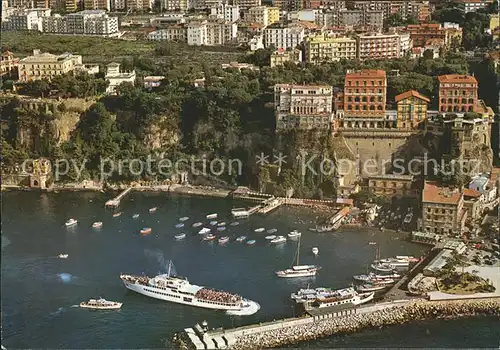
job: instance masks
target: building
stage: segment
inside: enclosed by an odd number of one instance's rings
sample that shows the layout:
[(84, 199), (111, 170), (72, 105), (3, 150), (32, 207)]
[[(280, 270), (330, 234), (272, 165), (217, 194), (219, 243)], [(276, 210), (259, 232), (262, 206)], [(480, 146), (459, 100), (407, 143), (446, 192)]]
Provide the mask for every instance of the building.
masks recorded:
[(414, 90), (410, 90), (396, 96), (395, 100), (397, 104), (397, 125), (398, 129), (417, 128), (419, 124), (426, 121), (427, 117), (427, 110), (430, 99), (426, 97)]
[(277, 84), (274, 88), (274, 104), (276, 120), (276, 130), (299, 129), (329, 129), (333, 117), (332, 108), (332, 87), (327, 85), (305, 85)]
[(357, 46), (357, 56), (360, 60), (375, 59), (391, 59), (400, 57), (400, 38), (398, 34), (390, 34), (373, 33), (369, 34), (360, 34), (356, 36)]
[(343, 9), (338, 12), (338, 20), (336, 25), (345, 26), (350, 26), (354, 27), (359, 26), (368, 26), (373, 28), (380, 29), (383, 27), (384, 17), (383, 11), (357, 10), (353, 10)]
[(273, 46), (278, 49), (280, 48), (287, 49), (293, 49), (297, 47), (303, 40), (305, 35), (305, 29), (301, 26), (285, 26), (281, 24), (276, 23), (269, 26), (264, 29), (264, 44), (266, 48)]
[(480, 218), (482, 213), (482, 202), (484, 202), (484, 196), (479, 191), (465, 188), (463, 192), (464, 194), (464, 207), (468, 213), (468, 217), (476, 220)]
[(411, 175), (405, 175), (385, 174), (375, 176), (370, 176), (368, 182), (368, 187), (371, 192), (379, 196), (390, 197), (418, 197), (418, 192), (415, 188), (414, 184), (415, 178)]
[(109, 84), (106, 90), (106, 93), (111, 94), (116, 94), (116, 89), (121, 83), (128, 82), (132, 84), (136, 84), (135, 83), (136, 76), (135, 71), (129, 72), (120, 72), (120, 64), (116, 63), (111, 63), (107, 65), (107, 69), (105, 77), (105, 80), (109, 82)]
[(436, 183), (432, 182), (426, 182), (422, 194), (422, 217), (420, 230), (422, 231), (440, 234), (459, 235), (463, 232), (465, 221), (467, 214), (463, 207), (464, 203), (463, 193), (458, 189), (453, 189), (441, 187)]
[(6, 18), (2, 18), (2, 30), (11, 31), (31, 30), (36, 31), (42, 31), (42, 19), (47, 16), (50, 16), (52, 10), (48, 9), (17, 9), (10, 13), (10, 15)]
[(161, 2), (161, 6), (163, 10), (174, 12), (181, 12), (183, 13), (188, 11), (189, 9), (190, 2), (187, 0), (162, 0)]
[(160, 40), (172, 41), (187, 42), (187, 27), (183, 24), (175, 24), (167, 27), (168, 28), (158, 30), (151, 32), (147, 35), (147, 40), (155, 40), (162, 41)]
[(307, 37), (304, 42), (305, 56), (307, 62), (315, 64), (319, 64), (325, 62), (330, 62), (339, 61), (342, 59), (356, 59), (357, 55), (357, 40), (347, 37), (331, 37), (325, 34), (317, 34), (319, 35)]
[(471, 112), (476, 111), (478, 104), (478, 83), (475, 77), (466, 75), (448, 74), (450, 75), (442, 75), (438, 77), (439, 83), (439, 111), (444, 112)]
[(474, 12), (480, 9), (486, 8), (486, 7), (490, 5), (495, 1), (493, 0), (461, 0), (460, 3), (460, 10), (466, 13), (470, 12)]
[(387, 92), (387, 83), (386, 72), (382, 70), (363, 70), (359, 71), (351, 72), (346, 73), (344, 89), (344, 111), (346, 116), (351, 115), (368, 115), (370, 116), (385, 115)]
[(196, 46), (207, 45), (207, 21), (201, 22), (192, 22), (187, 25), (187, 44)]
[(408, 25), (405, 30), (410, 34), (414, 47), (424, 47), (430, 43), (430, 42), (435, 43), (439, 40), (442, 48), (457, 48), (461, 45), (463, 32), (461, 28), (457, 24), (451, 23), (445, 23), (443, 27), (439, 24), (427, 23), (423, 23), (418, 25)]
[(164, 81), (165, 77), (166, 76), (147, 76), (143, 78), (143, 84), (144, 88), (149, 89), (156, 88), (160, 86), (163, 79)]
[(87, 10), (105, 10), (110, 11), (111, 9), (111, 4), (110, 0), (84, 0), (84, 9)]
[(233, 0), (233, 5), (235, 5), (239, 6), (240, 10), (244, 11), (249, 9), (253, 7), (261, 6), (261, 0)]
[(150, 0), (125, 0), (125, 4), (127, 11), (147, 11), (152, 8), (152, 4)]
[(258, 71), (260, 70), (259, 67), (253, 65), (248, 63), (231, 62), (229, 63), (225, 63), (221, 64), (221, 68), (224, 69), (238, 69), (240, 72), (242, 69), (246, 69), (254, 71)]
[(48, 79), (52, 78), (54, 76), (68, 73), (82, 67), (82, 56), (68, 53), (60, 55), (55, 55), (48, 53), (42, 53), (38, 50), (34, 50), (32, 56), (29, 56), (20, 60), (18, 66), (18, 77), (20, 82), (26, 82), (35, 80)]
[(223, 19), (230, 22), (235, 22), (239, 20), (240, 18), (240, 10), (239, 6), (235, 5), (229, 5), (224, 3), (217, 6), (211, 8), (211, 16), (215, 16), (215, 17)]
[(206, 27), (206, 41), (205, 45), (210, 46), (219, 45), (223, 45), (228, 44), (236, 40), (238, 27), (235, 22), (226, 21), (221, 19), (222, 20), (208, 21)]
[(255, 51), (259, 49), (264, 49), (264, 40), (263, 35), (254, 35), (248, 42), (248, 44), (250, 48), (250, 51)]
[(282, 66), (286, 62), (290, 62), (294, 64), (299, 64), (302, 60), (302, 51), (297, 49), (283, 50), (285, 49), (278, 49), (270, 55), (270, 67)]
[(6, 51), (1, 53), (0, 60), (0, 76), (11, 74), (12, 71), (17, 70), (17, 67), (19, 63), (19, 58), (15, 58), (12, 52), (8, 51)]
[(413, 46), (413, 42), (409, 33), (400, 33), (398, 34), (399, 40), (399, 49), (400, 57), (405, 57), (411, 54), (411, 53)]
[(257, 23), (262, 25), (267, 26), (274, 23), (279, 22), (279, 10), (277, 7), (257, 6), (249, 9), (244, 14), (245, 21), (248, 23)]

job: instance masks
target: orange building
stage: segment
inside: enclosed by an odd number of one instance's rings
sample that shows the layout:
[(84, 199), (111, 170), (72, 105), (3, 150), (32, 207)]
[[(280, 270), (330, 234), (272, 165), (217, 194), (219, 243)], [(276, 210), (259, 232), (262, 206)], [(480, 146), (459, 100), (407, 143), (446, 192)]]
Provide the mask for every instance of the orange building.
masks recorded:
[(344, 107), (345, 115), (385, 115), (387, 82), (386, 72), (382, 70), (362, 70), (359, 71), (347, 73), (345, 78), (344, 93)]
[(469, 112), (476, 111), (478, 104), (478, 83), (475, 77), (467, 75), (450, 74), (448, 75), (442, 75), (438, 77), (439, 83), (439, 111), (444, 112)]
[(425, 46), (429, 39), (439, 39), (443, 40), (443, 44), (445, 41), (446, 35), (443, 29), (440, 24), (426, 23), (416, 25), (408, 25), (407, 30), (410, 35), (413, 42), (413, 47), (421, 47)]

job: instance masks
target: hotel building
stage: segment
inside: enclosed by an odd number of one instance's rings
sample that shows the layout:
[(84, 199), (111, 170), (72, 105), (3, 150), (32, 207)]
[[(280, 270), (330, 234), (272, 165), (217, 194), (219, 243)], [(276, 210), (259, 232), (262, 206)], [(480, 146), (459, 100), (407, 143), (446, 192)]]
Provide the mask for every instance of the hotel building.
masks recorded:
[(475, 77), (467, 75), (450, 74), (448, 75), (442, 75), (438, 77), (439, 83), (439, 112), (472, 112), (476, 111), (478, 104), (478, 83)]
[(352, 115), (367, 116), (376, 116), (385, 115), (386, 106), (387, 88), (387, 83), (386, 72), (382, 70), (362, 70), (354, 72), (348, 72), (345, 77), (344, 94), (344, 112), (346, 116)]

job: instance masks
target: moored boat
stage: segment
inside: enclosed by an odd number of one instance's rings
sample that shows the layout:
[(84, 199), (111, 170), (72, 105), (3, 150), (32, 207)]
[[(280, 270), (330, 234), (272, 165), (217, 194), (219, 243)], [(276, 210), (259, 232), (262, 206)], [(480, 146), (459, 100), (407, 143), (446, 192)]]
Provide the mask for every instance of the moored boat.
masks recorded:
[(375, 274), (370, 274), (368, 275), (357, 275), (353, 276), (353, 279), (358, 281), (370, 283), (383, 284), (392, 284), (396, 282), (393, 278), (385, 277), (377, 278)]
[(359, 305), (372, 301), (375, 293), (364, 293), (362, 294), (355, 291), (352, 287), (335, 290), (329, 288), (303, 289), (291, 294), (291, 299), (298, 303), (308, 304), (314, 307), (320, 307), (318, 308), (329, 307), (349, 303), (353, 305)]
[(114, 213), (113, 216), (114, 217), (118, 217), (123, 213), (119, 212), (116, 212), (118, 213)]
[(144, 228), (140, 230), (140, 232), (142, 235), (146, 235), (151, 233), (152, 229), (150, 228)]
[(316, 276), (318, 270), (322, 269), (320, 266), (312, 265), (300, 265), (299, 261), (300, 251), (300, 236), (299, 238), (296, 253), (296, 258), (295, 265), (288, 269), (275, 272), (277, 276), (283, 278), (306, 277), (312, 277)]
[(274, 229), (270, 229), (266, 231), (269, 235), (270, 234), (274, 233), (278, 231), (276, 228), (272, 228)]
[(205, 228), (205, 227), (203, 228), (197, 233), (201, 235), (206, 234), (211, 232), (211, 229), (209, 228)]
[(221, 227), (217, 227), (217, 231), (222, 231), (226, 230), (226, 227), (222, 226)]
[(213, 226), (216, 226), (218, 222), (216, 221), (210, 221), (209, 224)]
[(78, 221), (76, 219), (70, 218), (65, 224), (66, 227), (69, 227), (77, 225)]
[(157, 207), (152, 207), (154, 208), (150, 208), (149, 211), (151, 213), (153, 213), (157, 211)]
[(270, 241), (270, 243), (275, 244), (281, 244), (286, 243), (287, 239), (283, 236), (279, 236), (275, 238)]
[(190, 218), (188, 217), (183, 217), (179, 218), (179, 221), (186, 221)]
[(202, 239), (205, 241), (210, 241), (216, 239), (216, 236), (212, 234), (208, 234)]
[(174, 236), (176, 240), (181, 240), (185, 238), (186, 236), (186, 234), (184, 233), (179, 233), (181, 234), (177, 234)]
[(139, 218), (140, 214), (135, 214), (131, 217), (134, 219), (135, 219)]
[(319, 253), (319, 249), (317, 247), (313, 247), (312, 249), (312, 253), (315, 255), (317, 255)]
[(233, 222), (229, 225), (231, 226), (235, 226), (239, 225), (239, 222), (235, 221), (237, 222)]
[(267, 240), (273, 240), (278, 236), (274, 235), (269, 235), (264, 238)]
[(410, 263), (419, 261), (419, 259), (411, 256), (397, 256), (394, 258), (387, 258), (374, 261), (374, 263), (390, 264), (391, 265), (395, 267), (399, 267), (403, 268), (408, 267)]
[(80, 307), (83, 308), (93, 309), (100, 310), (107, 310), (120, 309), (122, 305), (122, 303), (110, 301), (108, 301), (102, 298), (98, 299), (91, 299), (87, 302), (84, 302), (80, 303)]
[(366, 284), (360, 285), (356, 287), (356, 290), (360, 292), (375, 292), (379, 291), (384, 290), (389, 287), (388, 284), (381, 284), (375, 283), (377, 284)]
[(59, 253), (58, 258), (64, 259), (67, 259), (69, 255), (70, 254), (63, 253), (65, 254), (60, 254)]
[(228, 242), (230, 238), (226, 236), (222, 237), (220, 237), (218, 241), (219, 244), (224, 244)]
[(226, 222), (221, 222), (216, 224), (218, 225), (216, 226), (223, 227), (221, 226), (226, 226)]
[(93, 228), (101, 228), (103, 226), (103, 222), (94, 222), (92, 225)]
[(254, 232), (259, 233), (264, 231), (266, 229), (264, 228), (258, 228), (254, 230)]
[(382, 272), (392, 272), (395, 268), (393, 265), (385, 263), (373, 263), (372, 265), (371, 263), (371, 268), (374, 270)]
[(213, 219), (217, 218), (218, 214), (214, 213), (213, 214), (209, 214), (205, 217), (208, 219)]
[(201, 222), (197, 222), (193, 224), (192, 227), (196, 227), (194, 228), (202, 226), (204, 224)]
[(301, 236), (301, 232), (300, 232), (296, 230), (293, 231), (288, 234), (288, 236), (290, 239), (294, 239), (299, 237)]
[(184, 223), (179, 223), (175, 225), (176, 228), (180, 228), (184, 227)]
[(246, 238), (246, 236), (238, 236), (240, 237), (236, 238), (236, 242), (243, 242)]
[(248, 242), (247, 240), (247, 245), (254, 245), (256, 242), (256, 240), (249, 240)]

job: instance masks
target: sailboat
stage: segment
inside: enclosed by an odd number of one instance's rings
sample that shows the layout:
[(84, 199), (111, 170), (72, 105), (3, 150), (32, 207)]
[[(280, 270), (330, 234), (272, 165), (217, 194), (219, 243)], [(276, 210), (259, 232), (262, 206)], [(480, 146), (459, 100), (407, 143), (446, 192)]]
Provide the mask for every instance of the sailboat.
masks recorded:
[(315, 265), (299, 265), (300, 245), (300, 236), (299, 236), (296, 255), (296, 264), (289, 269), (275, 272), (277, 276), (283, 278), (306, 277), (312, 277), (316, 275), (318, 270), (322, 267)]

